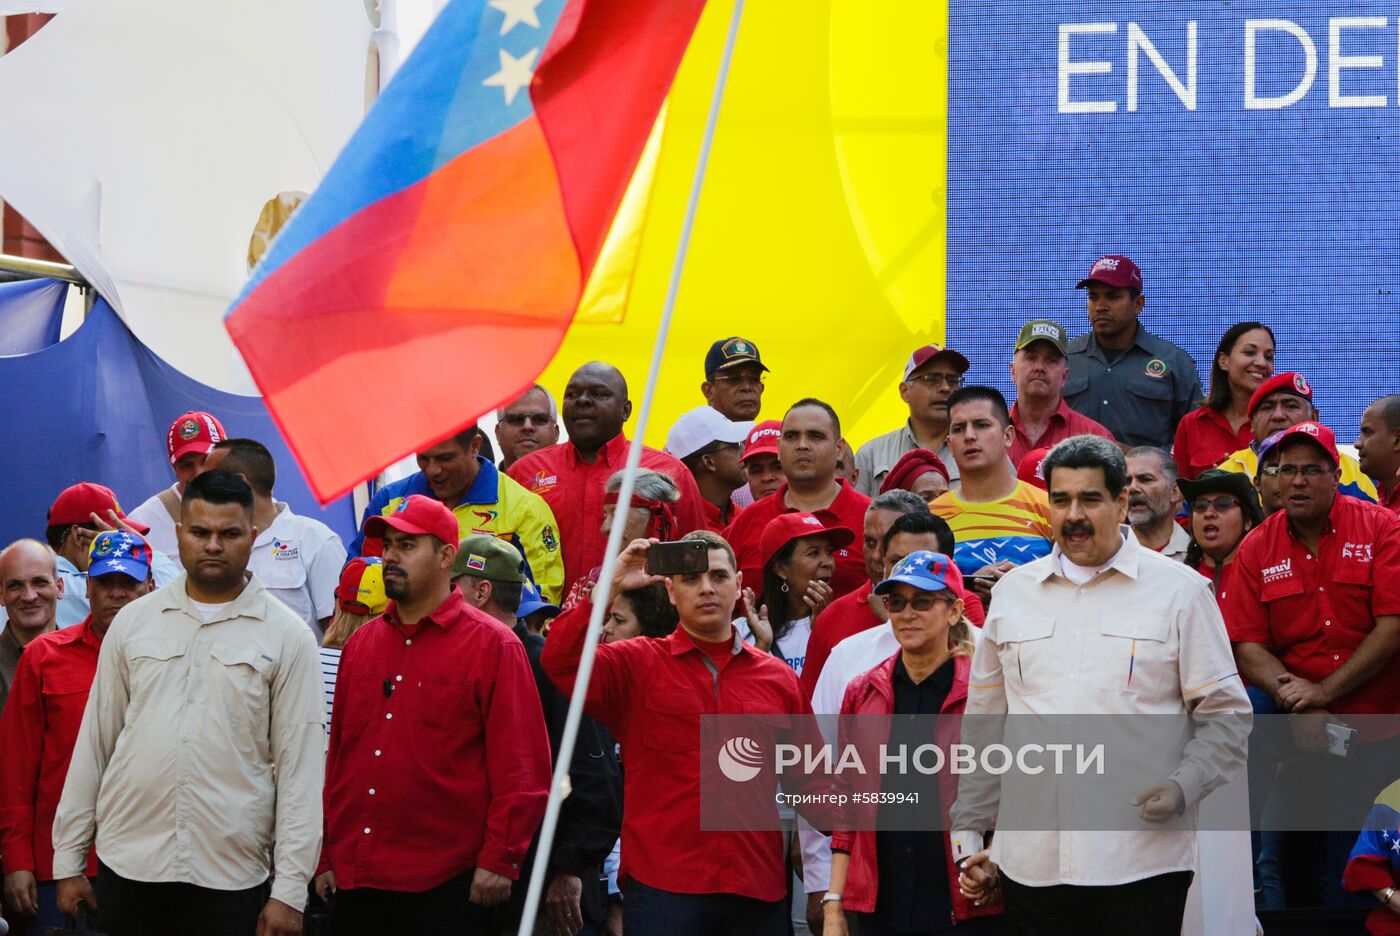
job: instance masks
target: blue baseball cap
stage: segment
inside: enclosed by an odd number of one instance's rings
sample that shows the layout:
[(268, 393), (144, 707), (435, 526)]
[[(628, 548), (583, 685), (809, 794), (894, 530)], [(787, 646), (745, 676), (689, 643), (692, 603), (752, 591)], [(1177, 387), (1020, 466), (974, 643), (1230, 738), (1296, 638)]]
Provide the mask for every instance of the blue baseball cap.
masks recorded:
[(90, 545), (88, 576), (93, 577), (116, 573), (120, 573), (142, 582), (148, 580), (153, 560), (153, 550), (141, 537), (124, 530), (99, 532)]
[(900, 561), (892, 571), (889, 577), (875, 586), (874, 593), (880, 595), (887, 594), (898, 584), (906, 584), (925, 591), (934, 592), (949, 590), (960, 598), (967, 598), (960, 571), (949, 557), (941, 553), (924, 550), (912, 553)]
[(536, 586), (531, 581), (523, 583), (521, 601), (515, 616), (519, 618), (525, 618), (539, 611), (549, 611), (549, 617), (557, 617), (561, 612), (560, 608), (543, 600)]

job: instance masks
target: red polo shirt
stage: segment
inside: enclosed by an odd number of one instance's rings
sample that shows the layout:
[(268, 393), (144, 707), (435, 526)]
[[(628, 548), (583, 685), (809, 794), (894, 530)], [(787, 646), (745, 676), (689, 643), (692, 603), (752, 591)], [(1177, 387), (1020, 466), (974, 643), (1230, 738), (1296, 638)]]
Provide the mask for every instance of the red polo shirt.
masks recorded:
[(1175, 436), (1172, 454), (1179, 467), (1181, 477), (1192, 481), (1206, 470), (1219, 466), (1227, 457), (1235, 452), (1249, 447), (1255, 440), (1249, 419), (1237, 431), (1232, 429), (1224, 414), (1204, 405), (1183, 416), (1179, 423)]
[(1379, 485), (1377, 485), (1378, 494), (1383, 498), (1381, 506), (1393, 513), (1400, 514), (1400, 483), (1392, 491), (1388, 497), (1384, 494)]
[[(1329, 513), (1329, 530), (1321, 537), (1316, 557), (1292, 534), (1285, 512), (1279, 510), (1245, 538), (1239, 549), (1225, 600), (1227, 626), (1232, 641), (1259, 643), (1269, 648), (1289, 671), (1316, 683), (1335, 672), (1373, 630), (1375, 617), (1400, 613), (1400, 520), (1380, 506), (1338, 494)], [(1400, 659), (1399, 655), (1366, 684), (1327, 708), (1339, 714), (1392, 714), (1400, 712)]]
[(410, 629), (397, 620), (395, 603), (356, 632), (343, 650), (336, 682), (324, 792), (326, 830), (319, 871), (334, 870), (338, 886), (421, 893), (472, 867), (481, 867), (515, 880), (530, 842), (544, 814), (551, 774), (550, 748), (533, 674), (523, 644), (509, 628), (468, 605), (456, 588), (441, 606)]
[[(675, 893), (740, 895), (770, 902), (782, 899), (788, 891), (781, 831), (702, 831), (700, 796), (700, 716), (707, 714), (775, 715), (812, 713), (794, 672), (782, 660), (734, 638), (726, 651), (711, 644), (711, 657), (680, 627), (662, 639), (637, 638), (598, 646), (586, 700), (586, 711), (611, 729), (623, 749), (625, 785), (620, 878), (633, 878), (648, 886)], [(545, 670), (563, 694), (571, 694), (591, 609), (586, 601), (554, 618), (541, 660)]]
[(1051, 417), (1044, 432), (1036, 439), (1030, 439), (1026, 433), (1018, 411), (1018, 403), (1013, 403), (1010, 412), (1014, 434), (1014, 438), (1008, 453), (1013, 465), (1018, 465), (1029, 452), (1042, 447), (1052, 447), (1059, 442), (1076, 435), (1087, 434), (1114, 440), (1112, 432), (1098, 422), (1072, 409), (1062, 398), (1058, 408)]
[[(537, 450), (514, 462), (507, 472), (510, 477), (546, 501), (558, 522), (565, 574), (563, 594), (567, 594), (574, 584), (603, 563), (607, 538), (601, 531), (605, 483), (611, 476), (626, 467), (629, 441), (620, 433), (600, 449), (596, 461), (591, 464), (581, 459), (575, 446), (567, 442)], [(677, 538), (694, 530), (706, 528), (704, 501), (689, 470), (678, 459), (644, 445), (639, 466), (664, 473), (675, 481), (681, 498), (675, 506), (678, 528), (675, 534)]]
[[(853, 545), (835, 549), (835, 570), (831, 585), (836, 597), (850, 593), (868, 581), (860, 545), (864, 535), (864, 515), (871, 500), (850, 486), (843, 480), (838, 478), (839, 491), (829, 508), (812, 512), (826, 525), (845, 527), (854, 533)], [(762, 532), (767, 523), (779, 514), (797, 512), (794, 508), (788, 507), (784, 500), (788, 487), (786, 482), (775, 492), (744, 509), (723, 534), (735, 552), (745, 586), (759, 592), (762, 588), (762, 566), (761, 543)]]
[[(56, 811), (97, 666), (101, 642), (90, 628), (90, 616), (78, 625), (43, 634), (24, 647), (0, 724), (0, 848), (5, 874), (23, 870), (32, 871), (39, 882), (53, 880), (52, 830)], [(90, 851), (86, 874), (96, 876), (96, 855)]]

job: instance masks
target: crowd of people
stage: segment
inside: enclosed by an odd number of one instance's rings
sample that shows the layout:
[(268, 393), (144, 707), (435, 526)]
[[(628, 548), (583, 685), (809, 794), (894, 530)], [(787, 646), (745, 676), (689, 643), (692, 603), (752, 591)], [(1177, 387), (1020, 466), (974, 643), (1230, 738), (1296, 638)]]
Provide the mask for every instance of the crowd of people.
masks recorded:
[[(216, 414), (190, 411), (172, 421), (165, 450), (175, 482), (126, 514), (109, 488), (86, 481), (56, 492), (45, 529), (0, 551), (0, 847), (4, 916), (14, 932), (40, 934), (82, 913), (108, 934), (296, 934), (314, 925), (334, 934), (514, 933), (531, 869), (544, 862), (546, 887), (536, 931), (553, 935), (781, 936), (803, 926), (820, 935), (1188, 933), (1187, 895), (1204, 890), (1207, 913), (1242, 896), (1248, 910), (1371, 905), (1370, 932), (1400, 934), (1400, 729), (1363, 716), (1400, 715), (1400, 394), (1375, 400), (1356, 429), (1354, 458), (1341, 452), (1303, 373), (1275, 371), (1275, 335), (1265, 323), (1242, 322), (1223, 333), (1204, 387), (1191, 356), (1143, 326), (1143, 274), (1127, 256), (1099, 258), (1082, 281), (1090, 328), (1076, 338), (1051, 319), (1027, 320), (1007, 347), (1016, 400), (970, 378), (1007, 366), (933, 344), (911, 351), (899, 385), (908, 420), (859, 446), (845, 439), (840, 413), (816, 395), (773, 404), (759, 347), (741, 336), (713, 342), (695, 406), (670, 426), (664, 451), (643, 447), (630, 503), (618, 510), (632, 403), (623, 373), (601, 361), (577, 367), (559, 400), (538, 384), (498, 411), (493, 440), (475, 425), (417, 454), (418, 472), (376, 490), (350, 543), (275, 497), (277, 465), (259, 441), (229, 436)], [(1132, 799), (1144, 828), (1120, 832), (997, 830), (995, 795), (983, 784), (943, 778), (925, 828), (820, 828), (795, 815), (780, 831), (702, 829), (701, 715), (941, 715), (937, 745), (953, 744), (963, 715), (1182, 715), (1201, 725), (1171, 771)], [(1338, 816), (1332, 833), (1248, 832), (1253, 869), (1235, 892), (1179, 818), (1224, 784), (1246, 780), (1256, 828), (1300, 778), (1361, 786), (1371, 814)], [(542, 855), (538, 838), (596, 599), (609, 595), (554, 840)], [(655, 544), (677, 540), (706, 558), (692, 570), (655, 575), (647, 560)], [(606, 590), (599, 582), (610, 532), (621, 523), (623, 547)], [(1293, 716), (1265, 739), (1250, 715)], [(1350, 730), (1350, 756), (1327, 753)]]

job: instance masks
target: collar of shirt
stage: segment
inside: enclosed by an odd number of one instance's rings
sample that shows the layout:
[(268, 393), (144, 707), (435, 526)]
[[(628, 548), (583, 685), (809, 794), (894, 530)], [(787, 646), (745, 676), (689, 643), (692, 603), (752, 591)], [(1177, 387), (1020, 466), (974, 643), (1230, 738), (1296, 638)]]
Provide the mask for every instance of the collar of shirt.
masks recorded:
[(156, 591), (158, 606), (163, 610), (180, 610), (202, 625), (244, 616), (256, 619), (266, 618), (268, 600), (265, 587), (256, 576), (250, 574), (241, 593), (223, 609), (220, 615), (211, 621), (205, 622), (201, 614), (194, 606), (187, 592), (188, 573), (182, 573), (171, 585)]
[[(599, 465), (610, 466), (616, 463), (625, 462), (628, 444), (625, 433), (620, 432), (606, 443), (598, 450), (598, 457), (591, 467), (595, 467)], [(583, 466), (590, 467), (589, 463), (582, 459), (575, 444), (570, 441), (567, 445), (567, 454), (570, 466), (575, 467)]]
[[(1319, 536), (1319, 540), (1326, 538), (1338, 530), (1342, 512), (1347, 508), (1344, 502), (1344, 496), (1339, 489), (1334, 495), (1333, 502), (1328, 510), (1326, 527)], [(1279, 510), (1285, 517), (1285, 521), (1282, 525), (1288, 537), (1302, 546), (1304, 545), (1294, 530), (1291, 519), (1287, 519), (1285, 511)]]
[[(1047, 422), (1047, 429), (1058, 420), (1061, 424), (1068, 425), (1073, 412), (1065, 400), (1061, 397), (1058, 406)], [(1019, 399), (1010, 407), (1010, 418), (1017, 431), (1025, 435), (1019, 412)]]
[[(851, 501), (856, 493), (844, 478), (835, 478), (838, 488), (836, 496), (828, 507), (810, 512), (824, 520), (840, 519), (844, 508), (849, 507)], [(773, 495), (777, 499), (776, 503), (782, 507), (781, 513), (799, 512), (798, 509), (788, 505), (785, 498), (789, 488), (785, 481)]]
[[(1114, 569), (1133, 579), (1138, 578), (1138, 568), (1144, 548), (1138, 542), (1128, 525), (1120, 525), (1119, 530), (1122, 544), (1113, 558), (1102, 566), (1103, 572)], [(1043, 582), (1054, 574), (1064, 578), (1061, 566), (1062, 551), (1057, 541), (1053, 546), (1047, 561), (1037, 566), (1035, 570), (1036, 581)]]
[(56, 571), (59, 576), (66, 576), (85, 577), (85, 573), (81, 571), (67, 558), (61, 555), (56, 555)]
[(288, 526), (294, 515), (289, 505), (284, 502), (273, 501), (277, 511), (272, 522), (267, 529), (260, 532), (254, 544), (255, 547), (266, 545), (274, 538), (286, 540), (288, 533)]
[[(670, 644), (669, 650), (673, 656), (679, 656), (692, 651), (703, 653), (704, 652), (694, 641), (684, 627), (679, 625), (666, 639)], [(732, 647), (731, 656), (736, 656), (743, 652), (746, 645), (743, 641), (737, 629), (731, 625), (731, 633)]]
[(52, 640), (57, 643), (67, 644), (79, 642), (85, 643), (94, 648), (100, 650), (101, 641), (92, 630), (90, 614), (78, 624), (55, 631)]
[(937, 669), (931, 673), (920, 683), (914, 683), (907, 670), (904, 660), (903, 653), (897, 656), (892, 675), (892, 682), (897, 683), (902, 683), (907, 687), (936, 689), (940, 695), (947, 695), (953, 684), (954, 678), (956, 657), (951, 656)]
[[(1150, 356), (1163, 357), (1167, 351), (1159, 338), (1148, 331), (1139, 320), (1133, 342), (1125, 349), (1112, 351), (1115, 358), (1131, 353), (1135, 348)], [(1083, 349), (1106, 364), (1109, 359), (1109, 352), (1098, 343), (1095, 333), (1091, 329), (1078, 339), (1084, 342)], [(1077, 350), (1072, 343), (1070, 348), (1071, 352)]]
[(466, 605), (464, 597), (459, 589), (454, 587), (446, 598), (436, 609), (413, 625), (404, 625), (397, 616), (397, 602), (391, 600), (382, 615), (386, 623), (406, 633), (411, 630), (416, 633), (426, 623), (433, 623), (440, 629), (446, 631), (456, 622)]

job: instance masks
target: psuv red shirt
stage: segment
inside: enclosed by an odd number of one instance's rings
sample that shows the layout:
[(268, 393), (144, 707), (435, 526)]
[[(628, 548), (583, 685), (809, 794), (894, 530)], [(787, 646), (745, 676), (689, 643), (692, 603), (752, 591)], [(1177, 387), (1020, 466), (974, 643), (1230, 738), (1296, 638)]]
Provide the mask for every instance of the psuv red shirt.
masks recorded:
[[(868, 580), (860, 547), (864, 533), (864, 515), (871, 500), (849, 486), (844, 480), (838, 478), (839, 491), (830, 507), (812, 512), (827, 526), (840, 526), (852, 530), (855, 544), (835, 550), (835, 569), (831, 586), (836, 597), (850, 593)], [(736, 554), (744, 585), (758, 592), (762, 587), (761, 537), (763, 529), (770, 520), (783, 513), (798, 512), (784, 503), (788, 488), (786, 483), (775, 492), (744, 509), (723, 534)]]
[[(546, 501), (558, 522), (565, 574), (564, 595), (593, 569), (603, 563), (607, 538), (601, 531), (605, 485), (611, 476), (626, 467), (629, 441), (620, 433), (600, 449), (596, 461), (591, 464), (579, 457), (577, 448), (571, 443), (565, 442), (537, 450), (516, 461), (506, 472), (510, 477)], [(681, 462), (668, 454), (644, 446), (639, 466), (667, 474), (676, 484), (681, 498), (675, 505), (677, 524), (676, 537), (707, 527), (702, 498), (691, 473)]]
[[(781, 831), (702, 831), (700, 796), (700, 716), (708, 714), (757, 715), (811, 715), (811, 709), (791, 668), (778, 658), (747, 645), (734, 634), (732, 647), (715, 658), (695, 644), (682, 626), (662, 639), (636, 638), (598, 646), (586, 700), (586, 711), (614, 732), (624, 755), (624, 802), (620, 875), (668, 892), (698, 894), (736, 894), (770, 902), (782, 899), (788, 891)], [(553, 620), (541, 660), (548, 675), (564, 695), (571, 693), (592, 608), (585, 600)]]
[(319, 871), (334, 870), (339, 887), (425, 892), (474, 866), (517, 879), (523, 857), (544, 814), (550, 779), (550, 748), (536, 687), (525, 649), (509, 628), (473, 608), (455, 588), (443, 604), (412, 628), (400, 624), (395, 603), (356, 632), (344, 649), (336, 682), (324, 792), (326, 831)]
[(1013, 465), (1018, 465), (1029, 452), (1042, 447), (1052, 447), (1059, 442), (1076, 435), (1087, 434), (1114, 440), (1112, 432), (1097, 421), (1076, 411), (1061, 399), (1058, 409), (1051, 417), (1045, 430), (1035, 439), (1030, 439), (1024, 429), (1017, 404), (1013, 402), (1010, 412), (1014, 435), (1013, 441), (1008, 453)]
[[(0, 854), (5, 874), (27, 869), (40, 881), (53, 880), (52, 830), (56, 811), (97, 666), (101, 641), (92, 631), (90, 614), (81, 624), (41, 635), (24, 648), (0, 725)], [(96, 876), (96, 853), (89, 852), (86, 875)]]
[[(1316, 683), (1328, 677), (1347, 661), (1372, 630), (1377, 616), (1400, 614), (1400, 519), (1377, 505), (1338, 494), (1329, 513), (1329, 529), (1321, 536), (1317, 556), (1293, 535), (1283, 511), (1276, 512), (1245, 538), (1239, 549), (1225, 599), (1227, 628), (1232, 641), (1262, 644), (1275, 654), (1289, 671)], [(1400, 655), (1364, 685), (1327, 708), (1339, 714), (1391, 714), (1400, 712)]]
[(1193, 480), (1205, 471), (1218, 466), (1232, 453), (1249, 447), (1255, 440), (1249, 419), (1237, 430), (1232, 429), (1225, 415), (1204, 405), (1182, 417), (1175, 435), (1172, 454), (1179, 467), (1181, 477)]

